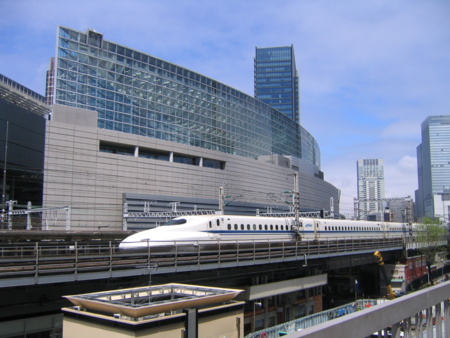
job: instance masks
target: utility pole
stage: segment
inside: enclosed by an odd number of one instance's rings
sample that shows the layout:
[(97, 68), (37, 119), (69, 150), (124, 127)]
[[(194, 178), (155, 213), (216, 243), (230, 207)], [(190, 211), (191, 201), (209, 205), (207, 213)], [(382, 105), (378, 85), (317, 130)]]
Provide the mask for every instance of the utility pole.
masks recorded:
[(223, 215), (224, 213), (224, 189), (223, 187), (219, 187), (219, 210), (220, 210)]
[(295, 221), (295, 226), (299, 227), (299, 207), (300, 209), (299, 200), (299, 189), (298, 172), (295, 172), (294, 177), (294, 205)]
[(9, 122), (7, 119), (6, 124), (5, 142), (4, 151), (4, 160), (3, 177), (2, 198), (2, 221), (5, 221), (6, 217), (5, 213), (6, 203), (6, 181), (7, 165), (7, 161), (8, 141), (9, 126)]

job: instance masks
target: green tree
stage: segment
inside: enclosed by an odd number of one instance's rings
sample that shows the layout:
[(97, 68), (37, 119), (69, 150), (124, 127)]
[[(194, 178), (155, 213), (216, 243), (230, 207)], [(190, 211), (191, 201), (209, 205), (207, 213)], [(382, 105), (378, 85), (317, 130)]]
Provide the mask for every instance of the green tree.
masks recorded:
[(416, 243), (418, 244), (420, 253), (425, 257), (427, 262), (428, 270), (430, 273), (431, 266), (436, 260), (436, 256), (439, 252), (446, 251), (443, 247), (445, 242), (447, 241), (448, 233), (447, 228), (441, 225), (439, 219), (435, 218), (424, 218), (421, 224), (419, 224), (417, 228)]

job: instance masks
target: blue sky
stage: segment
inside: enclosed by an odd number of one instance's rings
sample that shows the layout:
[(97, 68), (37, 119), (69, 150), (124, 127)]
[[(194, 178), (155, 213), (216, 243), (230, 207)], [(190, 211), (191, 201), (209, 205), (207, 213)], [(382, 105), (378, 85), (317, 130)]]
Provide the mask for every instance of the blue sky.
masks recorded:
[(385, 177), (386, 197), (414, 196), (417, 185), (416, 147), (421, 143), (421, 123), (429, 115), (450, 115), (450, 1), (384, 0), (349, 1), (319, 0), (286, 0), (282, 1), (248, 0), (165, 0), (89, 0), (68, 1), (62, 0), (0, 0), (0, 73), (39, 93), (44, 94), (45, 76), (50, 57), (55, 55), (56, 28), (60, 25), (83, 31), (92, 28), (104, 34), (104, 38), (181, 65), (218, 80), (253, 96), (253, 59), (256, 47), (294, 45), (300, 77), (301, 123), (316, 139), (320, 145), (322, 166), (326, 180), (342, 190), (341, 211), (345, 214), (353, 214), (353, 199), (356, 195), (356, 160), (364, 158), (381, 158), (385, 160)]

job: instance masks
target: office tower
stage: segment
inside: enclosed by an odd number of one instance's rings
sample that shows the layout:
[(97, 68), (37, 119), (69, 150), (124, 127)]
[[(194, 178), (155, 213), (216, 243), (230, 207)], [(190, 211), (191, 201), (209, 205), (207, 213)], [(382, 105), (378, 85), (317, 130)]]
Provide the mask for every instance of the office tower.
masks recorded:
[(418, 178), (418, 190), (416, 190), (416, 215), (418, 218), (427, 217), (438, 217), (445, 223), (449, 223), (450, 203), (450, 115), (442, 115), (440, 116), (428, 116), (422, 123), (421, 128), (422, 142), (417, 148)]
[(295, 62), (294, 48), (292, 46), (261, 48), (256, 48), (256, 55), (254, 61), (254, 94), (256, 98), (266, 103), (285, 114), (298, 123), (300, 122), (299, 99), (299, 78)]
[(358, 194), (357, 200), (359, 205), (358, 210), (358, 215), (354, 216), (360, 219), (381, 220), (384, 209), (385, 190), (384, 179), (384, 160), (380, 159), (362, 159), (357, 161)]

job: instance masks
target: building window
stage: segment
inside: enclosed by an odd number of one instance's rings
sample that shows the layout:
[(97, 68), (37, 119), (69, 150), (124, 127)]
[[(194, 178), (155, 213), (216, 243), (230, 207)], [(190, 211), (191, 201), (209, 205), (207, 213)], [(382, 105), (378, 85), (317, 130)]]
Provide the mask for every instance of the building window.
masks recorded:
[(170, 157), (170, 156), (169, 152), (165, 152), (158, 150), (146, 148), (139, 147), (139, 157), (168, 161), (169, 161)]
[(173, 158), (173, 162), (180, 163), (182, 163), (192, 165), (199, 165), (199, 158), (189, 156), (180, 154), (174, 154)]
[(100, 145), (99, 148), (100, 152), (104, 152), (108, 153), (117, 154), (123, 155), (134, 156), (135, 148), (134, 146), (116, 143), (104, 141), (100, 141)]

